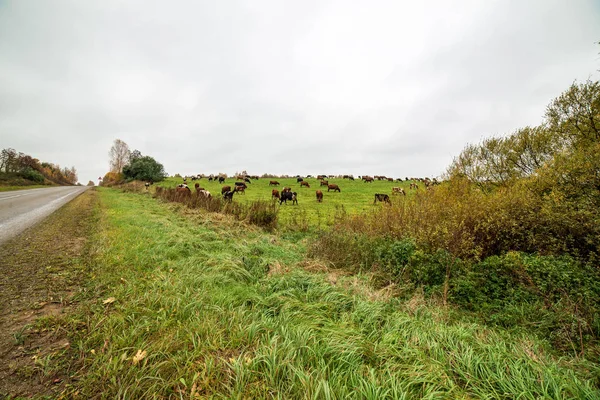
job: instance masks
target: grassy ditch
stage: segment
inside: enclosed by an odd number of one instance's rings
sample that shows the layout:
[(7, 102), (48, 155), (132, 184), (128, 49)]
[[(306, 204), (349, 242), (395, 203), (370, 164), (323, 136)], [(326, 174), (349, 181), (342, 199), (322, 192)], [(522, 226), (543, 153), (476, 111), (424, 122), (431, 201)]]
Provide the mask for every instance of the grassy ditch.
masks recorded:
[(597, 382), (592, 379), (595, 366), (581, 359), (556, 359), (548, 350), (546, 343), (524, 334), (489, 328), (464, 319), (453, 310), (426, 301), (418, 290), (408, 301), (400, 301), (381, 291), (373, 291), (364, 275), (343, 276), (314, 261), (305, 261), (305, 243), (269, 234), (222, 214), (208, 213), (174, 204), (163, 204), (149, 197), (100, 188), (101, 212), (98, 232), (94, 235), (90, 263), (94, 266), (87, 290), (81, 294), (79, 312), (60, 322), (73, 336), (70, 354), (73, 358), (74, 383), (63, 393), (70, 398), (363, 398), (367, 399), (450, 398), (520, 398), (529, 399), (598, 398)]

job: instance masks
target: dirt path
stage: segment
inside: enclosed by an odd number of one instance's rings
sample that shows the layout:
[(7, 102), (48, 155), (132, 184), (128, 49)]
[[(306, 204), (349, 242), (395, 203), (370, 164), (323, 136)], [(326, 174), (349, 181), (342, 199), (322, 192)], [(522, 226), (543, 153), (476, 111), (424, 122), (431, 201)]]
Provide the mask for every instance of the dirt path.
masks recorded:
[(55, 395), (69, 382), (69, 376), (65, 371), (58, 373), (52, 364), (53, 356), (69, 347), (69, 342), (63, 332), (48, 328), (51, 318), (58, 318), (70, 309), (73, 297), (79, 290), (87, 269), (85, 259), (86, 245), (95, 225), (97, 192), (89, 190), (53, 214), (41, 223), (0, 246), (0, 398), (12, 396)]

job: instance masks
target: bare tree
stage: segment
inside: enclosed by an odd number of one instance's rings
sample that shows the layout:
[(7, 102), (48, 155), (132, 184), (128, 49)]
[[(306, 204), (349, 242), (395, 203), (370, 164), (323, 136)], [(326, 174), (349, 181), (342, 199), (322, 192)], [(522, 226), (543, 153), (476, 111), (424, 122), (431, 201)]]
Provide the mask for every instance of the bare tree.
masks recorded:
[(131, 153), (127, 144), (123, 141), (119, 139), (116, 139), (113, 144), (111, 148), (109, 153), (110, 159), (110, 171), (112, 172), (121, 173), (124, 166), (128, 164)]

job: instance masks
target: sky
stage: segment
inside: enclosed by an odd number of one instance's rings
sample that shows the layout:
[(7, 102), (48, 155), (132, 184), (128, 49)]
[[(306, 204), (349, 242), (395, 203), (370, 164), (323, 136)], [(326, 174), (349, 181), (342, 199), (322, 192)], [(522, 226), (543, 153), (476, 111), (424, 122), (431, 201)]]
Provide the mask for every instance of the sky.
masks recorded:
[(510, 134), (520, 127), (541, 124), (546, 105), (576, 81), (600, 80), (600, 0), (383, 1), (369, 0), (238, 1), (0, 0), (0, 148), (10, 147), (47, 162), (76, 168), (83, 185), (109, 172), (109, 150), (116, 138), (162, 163), (169, 174), (233, 173), (245, 170), (250, 174), (339, 174), (432, 177), (442, 174), (467, 143), (475, 143), (486, 137)]

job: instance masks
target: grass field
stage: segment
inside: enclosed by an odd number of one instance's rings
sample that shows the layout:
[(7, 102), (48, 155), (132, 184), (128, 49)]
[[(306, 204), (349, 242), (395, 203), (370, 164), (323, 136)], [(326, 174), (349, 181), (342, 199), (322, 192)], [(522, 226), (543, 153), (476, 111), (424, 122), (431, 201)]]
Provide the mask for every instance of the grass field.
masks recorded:
[[(233, 201), (271, 200), (271, 191), (275, 188), (280, 191), (284, 187), (291, 187), (293, 191), (298, 193), (298, 205), (284, 204), (280, 207), (279, 218), (281, 225), (287, 226), (308, 224), (312, 227), (324, 227), (332, 224), (337, 213), (343, 212), (354, 214), (371, 211), (376, 207), (383, 207), (381, 203), (373, 205), (375, 193), (384, 193), (389, 194), (392, 201), (400, 201), (405, 197), (400, 195), (391, 196), (392, 187), (403, 187), (409, 199), (414, 194), (415, 190), (409, 190), (410, 182), (399, 182), (377, 181), (366, 183), (358, 179), (351, 181), (347, 179), (328, 179), (329, 183), (336, 184), (340, 187), (341, 192), (327, 192), (327, 186), (320, 187), (318, 180), (313, 178), (304, 179), (310, 184), (310, 188), (301, 187), (295, 178), (278, 179), (272, 178), (262, 178), (249, 184), (245, 194), (235, 195)], [(233, 187), (236, 180), (229, 177), (223, 184), (211, 182), (204, 178), (197, 181), (188, 180), (188, 184), (192, 189), (196, 182), (214, 195), (220, 195), (222, 187), (226, 185)], [(166, 180), (157, 184), (164, 187), (174, 187), (184, 181), (180, 178), (167, 178)], [(324, 196), (322, 204), (316, 201), (316, 190), (323, 191)], [(269, 180), (276, 180), (280, 182), (280, 186), (269, 186)], [(420, 183), (420, 191), (425, 189)]]
[[(435, 303), (429, 303), (417, 292), (410, 301), (397, 301), (384, 290), (372, 290), (368, 276), (347, 276), (305, 256), (305, 242), (269, 234), (228, 217), (160, 202), (148, 196), (100, 188), (99, 225), (89, 247), (90, 280), (77, 297), (81, 306), (76, 314), (53, 322), (72, 336), (70, 355), (76, 360), (70, 372), (74, 380), (64, 393), (67, 398), (176, 399), (226, 398), (327, 399), (437, 399), (442, 398), (537, 399), (600, 398), (591, 374), (595, 367), (582, 359), (555, 358), (546, 343), (523, 333), (485, 327)], [(368, 200), (368, 191), (355, 181), (356, 199)], [(268, 190), (257, 185), (246, 196)], [(61, 365), (60, 360), (47, 359), (45, 366)], [(302, 201), (299, 207), (315, 207), (314, 202)], [(353, 192), (343, 185), (342, 194)]]

